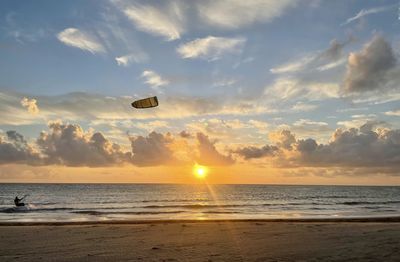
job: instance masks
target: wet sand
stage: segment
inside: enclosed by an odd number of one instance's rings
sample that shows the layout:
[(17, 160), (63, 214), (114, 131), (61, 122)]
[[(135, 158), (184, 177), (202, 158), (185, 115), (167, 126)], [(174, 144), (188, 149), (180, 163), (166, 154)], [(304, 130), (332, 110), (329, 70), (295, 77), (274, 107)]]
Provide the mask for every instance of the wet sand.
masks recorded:
[(176, 221), (172, 222), (160, 221), (152, 221), (113, 223), (88, 223), (64, 224), (44, 223), (38, 224), (28, 223), (13, 225), (2, 223), (0, 227), (0, 261), (400, 261), (400, 223), (390, 219), (384, 222), (376, 220), (304, 221), (247, 221)]

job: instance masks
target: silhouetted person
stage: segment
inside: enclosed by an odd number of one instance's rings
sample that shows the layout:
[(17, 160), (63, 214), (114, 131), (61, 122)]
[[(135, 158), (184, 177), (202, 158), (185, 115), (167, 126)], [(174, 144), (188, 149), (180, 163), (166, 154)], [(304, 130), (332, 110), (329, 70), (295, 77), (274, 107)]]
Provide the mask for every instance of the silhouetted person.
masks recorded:
[(19, 199), (17, 195), (14, 200), (14, 202), (17, 207), (21, 206), (25, 206), (26, 205), (22, 202), (21, 202), (25, 197), (25, 196), (20, 199)]

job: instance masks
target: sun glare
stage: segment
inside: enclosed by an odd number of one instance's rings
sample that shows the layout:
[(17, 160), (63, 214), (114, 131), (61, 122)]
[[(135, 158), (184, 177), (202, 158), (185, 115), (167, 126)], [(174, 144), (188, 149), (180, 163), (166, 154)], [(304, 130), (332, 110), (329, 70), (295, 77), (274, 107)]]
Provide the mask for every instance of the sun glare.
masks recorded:
[(203, 166), (196, 164), (193, 169), (194, 174), (197, 178), (202, 179), (206, 177), (207, 175), (207, 168), (204, 166)]

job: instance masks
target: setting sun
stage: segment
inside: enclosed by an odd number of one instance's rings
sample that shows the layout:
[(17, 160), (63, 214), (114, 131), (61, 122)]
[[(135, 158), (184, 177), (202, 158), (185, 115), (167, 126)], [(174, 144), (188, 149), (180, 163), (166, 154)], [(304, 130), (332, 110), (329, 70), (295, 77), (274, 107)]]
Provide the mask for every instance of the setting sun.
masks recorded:
[(195, 176), (198, 178), (202, 179), (206, 177), (207, 173), (207, 168), (204, 166), (203, 166), (196, 164), (193, 169), (194, 171)]

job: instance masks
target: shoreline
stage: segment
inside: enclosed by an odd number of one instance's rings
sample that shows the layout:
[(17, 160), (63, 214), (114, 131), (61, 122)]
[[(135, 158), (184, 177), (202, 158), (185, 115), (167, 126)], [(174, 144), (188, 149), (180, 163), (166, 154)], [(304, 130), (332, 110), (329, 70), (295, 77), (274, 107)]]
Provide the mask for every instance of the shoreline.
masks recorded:
[(151, 220), (114, 220), (92, 221), (49, 221), (15, 222), (0, 222), (0, 227), (9, 226), (58, 226), (101, 225), (130, 225), (153, 224), (201, 223), (237, 223), (256, 222), (263, 223), (261, 222), (270, 223), (388, 223), (400, 223), (400, 215), (398, 216), (371, 217), (327, 218), (282, 218), (260, 219), (177, 219)]

